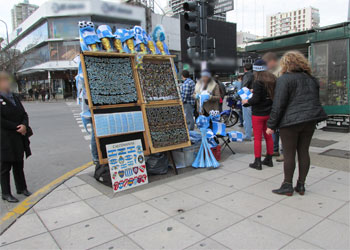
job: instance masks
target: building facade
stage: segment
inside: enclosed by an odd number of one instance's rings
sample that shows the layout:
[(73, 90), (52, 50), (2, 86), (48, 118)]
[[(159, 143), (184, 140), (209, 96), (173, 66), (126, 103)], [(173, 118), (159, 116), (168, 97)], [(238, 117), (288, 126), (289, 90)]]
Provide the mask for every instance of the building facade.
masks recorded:
[[(167, 14), (177, 15), (175, 14), (180, 14), (184, 13), (183, 6), (184, 3), (188, 1), (188, 0), (169, 0), (168, 5), (169, 9), (170, 7), (170, 12)], [(218, 14), (214, 14), (213, 18), (212, 16), (211, 18), (216, 20), (225, 21), (226, 21), (226, 13), (220, 13)], [(191, 1), (193, 1), (194, 0), (189, 0)]]
[(276, 15), (267, 16), (266, 23), (266, 27), (267, 36), (270, 37), (283, 35), (295, 32), (303, 31), (319, 27), (320, 19), (319, 10), (313, 7), (307, 7), (287, 12), (274, 14)]
[(39, 9), (30, 16), (10, 34), (10, 43), (1, 51), (17, 51), (20, 56), (18, 68), (14, 70), (19, 88), (22, 92), (27, 93), (29, 89), (39, 89), (44, 88), (56, 93), (56, 97), (61, 98), (66, 98), (74, 95), (75, 91), (75, 83), (74, 78), (77, 73), (78, 63), (78, 56), (80, 52), (79, 33), (78, 22), (83, 20), (94, 22), (96, 27), (102, 24), (106, 24), (110, 26), (113, 31), (117, 28), (130, 28), (136, 25), (146, 27), (146, 12), (144, 7), (133, 6), (98, 0), (88, 0), (84, 1), (74, 0), (64, 1), (48, 1), (41, 5)]
[(246, 48), (244, 47), (248, 44), (247, 43), (254, 41), (254, 40), (262, 38), (263, 37), (253, 34), (252, 34), (249, 32), (245, 32), (239, 31), (241, 32), (237, 32), (237, 38), (236, 36), (237, 42), (237, 47), (242, 48)]
[(14, 5), (12, 9), (11, 8), (12, 25), (13, 31), (34, 12), (39, 8), (39, 6), (32, 4), (30, 4), (28, 0), (24, 0), (24, 1), (25, 2)]

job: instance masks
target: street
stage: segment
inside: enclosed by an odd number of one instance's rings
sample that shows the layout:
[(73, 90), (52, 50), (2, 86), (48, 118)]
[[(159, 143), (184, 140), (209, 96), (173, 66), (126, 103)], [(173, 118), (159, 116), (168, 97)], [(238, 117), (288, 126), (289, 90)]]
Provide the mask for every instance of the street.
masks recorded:
[[(28, 189), (32, 193), (69, 171), (91, 161), (91, 156), (89, 146), (90, 141), (86, 133), (81, 133), (83, 128), (79, 127), (76, 119), (73, 114), (72, 110), (78, 115), (80, 111), (80, 107), (73, 102), (23, 102), (29, 116), (30, 124), (33, 130), (34, 134), (30, 139), (31, 143), (32, 156), (25, 160), (24, 166)], [(16, 203), (1, 202), (1, 217), (9, 210), (17, 205)], [(13, 178), (11, 177), (12, 194), (17, 197), (20, 201), (24, 200), (25, 196), (16, 194), (16, 190), (13, 182)], [(83, 136), (87, 136), (86, 140)]]

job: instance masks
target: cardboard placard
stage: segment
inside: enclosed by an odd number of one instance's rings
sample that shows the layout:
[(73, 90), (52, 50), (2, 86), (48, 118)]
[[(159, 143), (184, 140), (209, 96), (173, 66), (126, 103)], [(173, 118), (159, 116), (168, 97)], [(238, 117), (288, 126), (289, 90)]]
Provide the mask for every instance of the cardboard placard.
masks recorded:
[(135, 140), (131, 141), (126, 141), (124, 142), (106, 145), (108, 160), (111, 176), (112, 181), (112, 185), (114, 192), (118, 192), (138, 186), (143, 185), (148, 183), (148, 178), (147, 173), (141, 140)]

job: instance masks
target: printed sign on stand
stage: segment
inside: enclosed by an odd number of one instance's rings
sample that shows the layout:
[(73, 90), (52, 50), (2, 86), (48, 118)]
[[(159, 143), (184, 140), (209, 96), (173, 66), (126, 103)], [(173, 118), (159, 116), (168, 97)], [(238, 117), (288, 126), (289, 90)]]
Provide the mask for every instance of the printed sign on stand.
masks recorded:
[(106, 145), (109, 166), (111, 175), (112, 183), (113, 188), (114, 192), (118, 192), (148, 183), (148, 178), (147, 173), (141, 140), (135, 140)]

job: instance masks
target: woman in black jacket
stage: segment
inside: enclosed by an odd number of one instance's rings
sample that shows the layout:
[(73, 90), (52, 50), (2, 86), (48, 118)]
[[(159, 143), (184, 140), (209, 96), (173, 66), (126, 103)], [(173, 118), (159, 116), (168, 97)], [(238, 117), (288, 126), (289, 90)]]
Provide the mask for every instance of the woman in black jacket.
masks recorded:
[[(249, 105), (252, 106), (252, 121), (254, 136), (254, 149), (255, 159), (254, 163), (249, 164), (249, 167), (259, 170), (262, 170), (262, 165), (266, 165), (270, 167), (273, 167), (272, 157), (273, 153), (273, 139), (271, 135), (266, 134), (267, 124), (272, 105), (272, 99), (274, 94), (274, 90), (276, 81), (276, 77), (272, 73), (268, 72), (266, 62), (260, 59), (254, 63), (253, 68), (254, 73), (253, 92), (253, 96), (248, 100), (243, 100), (242, 102), (245, 106)], [(262, 136), (263, 134), (266, 142), (267, 151), (267, 155), (265, 159), (261, 162), (262, 140)]]
[(16, 198), (12, 196), (10, 186), (10, 172), (12, 167), (16, 186), (17, 193), (27, 196), (32, 195), (27, 189), (23, 168), (23, 164), (24, 152), (28, 158), (31, 155), (28, 136), (32, 133), (29, 127), (29, 123), (28, 116), (20, 101), (19, 97), (10, 92), (10, 78), (8, 74), (4, 72), (0, 72), (0, 103), (1, 125), (1, 153), (0, 157), (1, 167), (1, 179), (2, 199), (11, 202), (19, 202)]
[[(268, 126), (267, 133), (272, 134), (278, 128), (280, 128), (280, 134), (283, 146), (284, 156), (284, 180), (281, 187), (273, 191), (273, 193), (292, 196), (294, 190), (302, 195), (305, 191), (304, 183), (309, 170), (310, 164), (309, 148), (314, 131), (317, 122), (327, 119), (327, 115), (320, 104), (319, 95), (319, 83), (311, 74), (311, 69), (307, 60), (300, 52), (294, 51), (290, 51), (285, 54), (280, 61), (281, 72), (282, 76), (277, 81), (273, 106), (267, 126)], [(299, 176), (295, 190), (292, 184), (296, 161), (295, 160), (296, 152), (298, 153)]]

